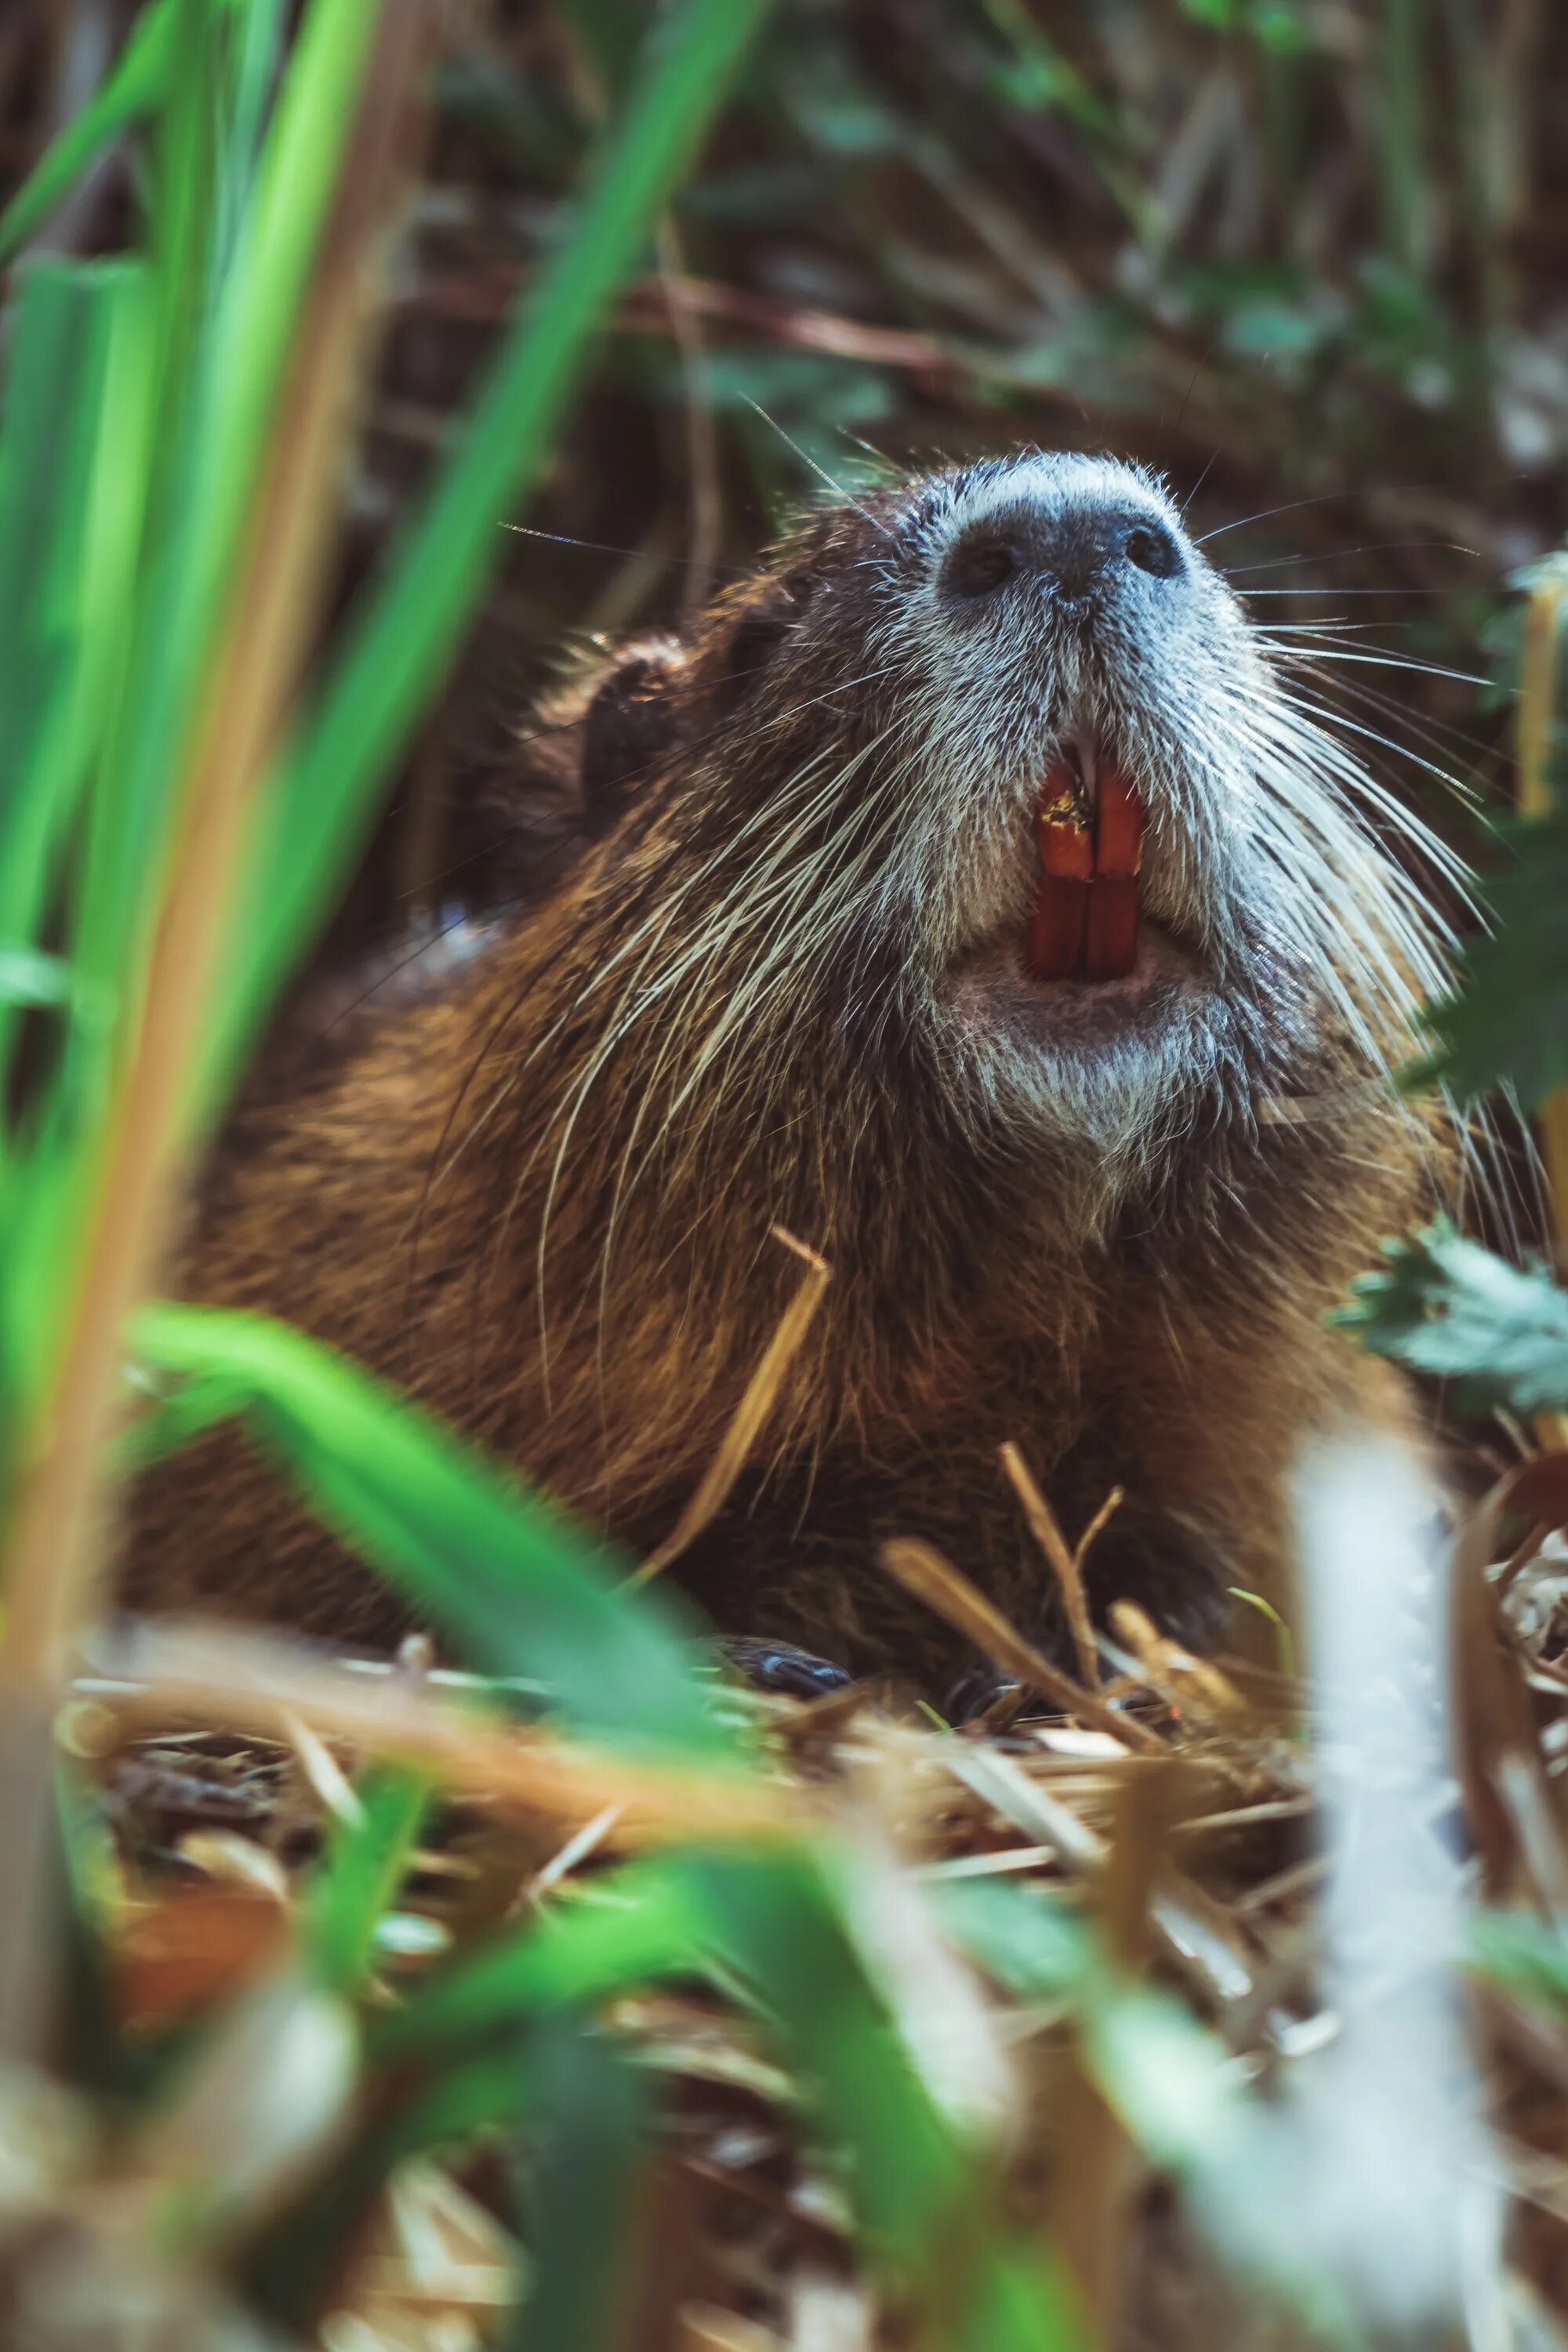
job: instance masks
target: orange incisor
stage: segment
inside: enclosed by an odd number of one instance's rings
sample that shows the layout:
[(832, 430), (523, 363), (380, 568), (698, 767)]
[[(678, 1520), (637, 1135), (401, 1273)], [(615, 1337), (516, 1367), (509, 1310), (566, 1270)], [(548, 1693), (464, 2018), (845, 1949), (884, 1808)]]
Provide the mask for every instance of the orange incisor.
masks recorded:
[(1047, 773), (1037, 815), (1042, 876), (1027, 943), (1027, 961), (1036, 977), (1102, 980), (1123, 976), (1134, 963), (1138, 947), (1139, 872), (1144, 813), (1137, 794), (1122, 776), (1112, 771), (1101, 775), (1092, 818), (1068, 770), (1059, 764)]

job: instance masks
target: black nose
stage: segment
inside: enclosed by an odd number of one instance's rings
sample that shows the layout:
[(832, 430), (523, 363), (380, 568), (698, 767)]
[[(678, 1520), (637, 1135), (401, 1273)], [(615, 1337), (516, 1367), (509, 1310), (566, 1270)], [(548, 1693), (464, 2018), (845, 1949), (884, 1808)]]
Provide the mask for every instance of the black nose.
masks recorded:
[(942, 568), (942, 592), (961, 601), (984, 600), (1023, 578), (1046, 579), (1064, 600), (1077, 599), (1094, 590), (1123, 564), (1161, 582), (1184, 572), (1186, 560), (1175, 533), (1144, 508), (1077, 507), (1051, 515), (1025, 510), (993, 518), (964, 531), (949, 551)]

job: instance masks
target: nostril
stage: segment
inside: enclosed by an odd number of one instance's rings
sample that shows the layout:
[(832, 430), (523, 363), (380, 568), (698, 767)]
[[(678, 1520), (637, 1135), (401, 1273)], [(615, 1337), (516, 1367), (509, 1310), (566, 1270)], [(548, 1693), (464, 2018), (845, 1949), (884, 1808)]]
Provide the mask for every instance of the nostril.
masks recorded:
[(1020, 568), (1020, 553), (1015, 541), (991, 530), (968, 534), (952, 547), (942, 569), (942, 586), (950, 593), (972, 599), (995, 593), (1014, 578)]
[(1173, 534), (1160, 524), (1151, 523), (1137, 525), (1127, 532), (1122, 543), (1122, 553), (1138, 568), (1157, 578), (1171, 578), (1184, 568), (1182, 554)]

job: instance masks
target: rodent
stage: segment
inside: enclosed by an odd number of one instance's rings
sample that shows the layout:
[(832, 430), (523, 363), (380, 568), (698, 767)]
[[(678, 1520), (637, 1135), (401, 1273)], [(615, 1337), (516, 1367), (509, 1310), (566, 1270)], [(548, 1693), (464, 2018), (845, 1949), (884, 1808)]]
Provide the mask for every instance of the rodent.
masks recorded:
[[(1287, 692), (1279, 666), (1154, 478), (1114, 460), (1028, 451), (910, 479), (811, 514), (771, 562), (721, 593), (687, 637), (649, 639), (591, 668), (538, 723), (518, 759), (581, 794), (583, 851), (547, 904), (483, 931), (472, 953), (419, 989), (371, 997), (321, 1068), (251, 1102), (214, 1160), (174, 1291), (281, 1314), (394, 1378), (638, 1555), (663, 1540), (703, 1474), (801, 1271), (773, 1234), (783, 1226), (829, 1261), (827, 1295), (728, 1506), (675, 1570), (724, 1629), (820, 1651), (855, 1671), (900, 1664), (938, 1691), (967, 1663), (958, 1642), (878, 1568), (885, 1537), (931, 1538), (1047, 1646), (1061, 1644), (1058, 1595), (997, 1460), (1013, 1439), (1073, 1538), (1115, 1484), (1126, 1491), (1088, 1567), (1096, 1604), (1130, 1594), (1181, 1640), (1215, 1643), (1237, 1588), (1278, 1590), (1300, 1446), (1375, 1409), (1368, 1368), (1323, 1313), (1447, 1175), (1445, 1146), (1389, 1080), (1444, 965), (1444, 929), (1385, 844), (1375, 789)], [(156, 1471), (135, 1500), (125, 1587), (132, 1601), (215, 1604), (353, 1640), (394, 1632), (394, 1602), (225, 1434)], [(1142, 814), (1134, 961), (1116, 977), (1037, 976), (1045, 781), (1068, 773), (1093, 824), (1096, 783), (1118, 776)]]

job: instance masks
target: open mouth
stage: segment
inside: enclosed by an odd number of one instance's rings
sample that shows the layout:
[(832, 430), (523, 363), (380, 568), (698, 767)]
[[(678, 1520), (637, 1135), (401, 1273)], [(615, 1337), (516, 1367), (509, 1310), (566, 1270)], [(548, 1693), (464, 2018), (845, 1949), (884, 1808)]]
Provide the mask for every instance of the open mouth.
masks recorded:
[(1045, 775), (1036, 818), (1042, 869), (1026, 944), (1026, 963), (1035, 979), (1102, 981), (1125, 977), (1137, 961), (1140, 926), (1140, 874), (1144, 811), (1137, 792), (1121, 770), (1104, 760), (1090, 738), (1068, 742)]

